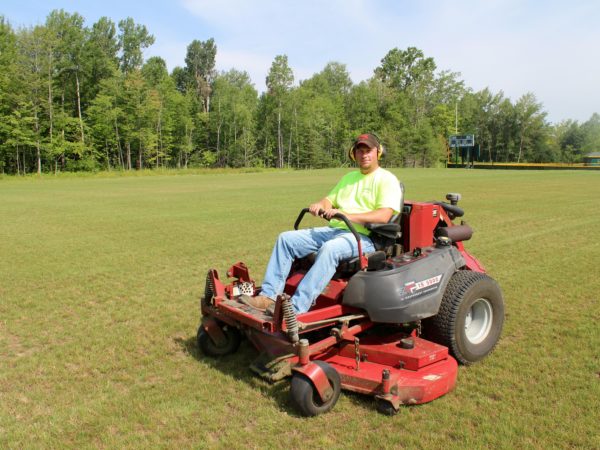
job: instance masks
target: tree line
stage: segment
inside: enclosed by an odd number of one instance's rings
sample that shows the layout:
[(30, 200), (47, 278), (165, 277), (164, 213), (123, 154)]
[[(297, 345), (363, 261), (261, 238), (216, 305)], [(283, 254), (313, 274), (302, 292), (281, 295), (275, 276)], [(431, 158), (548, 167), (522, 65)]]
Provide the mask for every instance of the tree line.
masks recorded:
[(541, 104), (531, 92), (514, 101), (488, 89), (475, 92), (466, 86), (458, 73), (438, 69), (434, 60), (415, 47), (389, 50), (368, 80), (353, 84), (345, 65), (332, 61), (312, 77), (296, 83), (286, 55), (276, 55), (266, 78), (267, 91), (259, 94), (245, 70), (215, 71), (217, 46), (213, 39), (192, 41), (187, 48), (185, 65), (168, 72), (165, 60), (159, 57), (143, 58), (143, 51), (155, 42), (152, 33), (129, 17), (116, 23), (104, 16), (89, 28), (80, 14), (54, 10), (48, 15), (44, 24), (15, 30), (6, 18), (0, 15), (0, 172), (15, 174), (68, 171), (115, 170), (172, 167), (271, 167), (317, 168), (348, 164), (347, 150), (356, 134), (374, 131), (387, 147), (386, 166), (423, 167), (438, 165), (448, 157), (448, 137), (458, 130), (460, 134), (476, 134), (479, 160), (501, 162), (579, 162), (585, 153), (600, 150), (600, 115), (596, 114), (582, 124), (572, 120), (550, 125)]

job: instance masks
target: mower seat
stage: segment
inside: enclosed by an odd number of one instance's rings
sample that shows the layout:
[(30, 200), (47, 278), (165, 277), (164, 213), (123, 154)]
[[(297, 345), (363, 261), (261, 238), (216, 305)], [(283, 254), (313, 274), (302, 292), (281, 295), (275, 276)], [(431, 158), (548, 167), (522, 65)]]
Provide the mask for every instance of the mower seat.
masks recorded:
[[(401, 219), (404, 207), (404, 194), (405, 190), (403, 182), (399, 182), (401, 195), (398, 213), (392, 216), (388, 223), (368, 223), (364, 226), (371, 231), (370, 237), (374, 244), (376, 251), (365, 255), (368, 261), (367, 271), (381, 270), (386, 268), (386, 259), (393, 254), (395, 245), (400, 242), (401, 234)], [(342, 260), (338, 267), (333, 279), (345, 276), (352, 275), (360, 270), (360, 261), (358, 257)]]
[(393, 216), (388, 223), (369, 223), (364, 226), (371, 231), (371, 238), (377, 251), (381, 250), (389, 254), (391, 253), (391, 249), (396, 243), (400, 241), (401, 235), (401, 220), (404, 207), (404, 194), (405, 190), (403, 182), (399, 182), (401, 192), (401, 196), (398, 213)]
[[(360, 270), (360, 261), (358, 257), (353, 257), (341, 261), (338, 265), (336, 272), (332, 278), (337, 279), (350, 276)], [(385, 251), (377, 251), (365, 254), (367, 261), (367, 271), (383, 270), (386, 266), (387, 255)], [(302, 269), (308, 271), (313, 264), (318, 253), (314, 252), (304, 257), (296, 260), (295, 264), (298, 269)]]

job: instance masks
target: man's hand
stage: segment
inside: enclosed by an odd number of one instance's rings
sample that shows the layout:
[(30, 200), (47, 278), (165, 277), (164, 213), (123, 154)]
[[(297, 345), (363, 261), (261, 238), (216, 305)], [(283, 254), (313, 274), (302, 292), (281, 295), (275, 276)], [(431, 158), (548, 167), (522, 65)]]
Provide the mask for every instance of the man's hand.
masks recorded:
[(327, 218), (325, 219), (330, 220), (334, 215), (338, 213), (342, 213), (343, 214), (340, 210), (333, 208), (329, 208), (331, 209), (324, 210), (322, 214), (322, 217)]
[(313, 216), (317, 216), (319, 215), (319, 211), (323, 210), (322, 209), (320, 202), (318, 203), (316, 203), (309, 205), (309, 211)]
[(322, 211), (326, 211), (331, 209), (332, 205), (330, 201), (326, 198), (325, 198), (320, 201), (316, 203), (309, 205), (309, 211), (312, 215), (316, 217), (319, 216), (319, 212)]

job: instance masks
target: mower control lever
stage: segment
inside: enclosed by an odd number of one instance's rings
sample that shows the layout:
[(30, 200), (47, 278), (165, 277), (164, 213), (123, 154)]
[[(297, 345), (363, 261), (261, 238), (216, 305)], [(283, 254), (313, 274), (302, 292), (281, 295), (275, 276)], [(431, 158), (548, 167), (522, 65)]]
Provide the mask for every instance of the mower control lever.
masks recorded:
[[(360, 243), (360, 238), (358, 233), (352, 224), (346, 216), (340, 213), (337, 213), (331, 217), (340, 220), (344, 222), (352, 233), (358, 242)], [(303, 208), (300, 213), (294, 224), (294, 229), (297, 230), (301, 221), (306, 213), (309, 212), (309, 208)], [(322, 217), (321, 213), (324, 211), (320, 209), (319, 214)]]
[[(367, 261), (363, 254), (361, 242), (359, 234), (354, 227), (352, 223), (346, 216), (340, 213), (337, 213), (331, 217), (340, 220), (344, 222), (357, 241), (358, 249), (358, 255), (360, 260), (360, 264), (361, 270), (366, 269), (367, 265)], [(309, 212), (309, 208), (303, 208), (300, 213), (294, 224), (294, 230), (298, 230), (299, 225), (303, 218), (306, 213)], [(321, 215), (322, 210), (320, 210), (318, 215)]]

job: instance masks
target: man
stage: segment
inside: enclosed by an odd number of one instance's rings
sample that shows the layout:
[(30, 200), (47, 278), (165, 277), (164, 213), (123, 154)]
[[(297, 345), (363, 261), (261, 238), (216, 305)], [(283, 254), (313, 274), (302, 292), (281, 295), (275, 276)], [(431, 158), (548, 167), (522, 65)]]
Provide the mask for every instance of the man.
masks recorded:
[(327, 196), (318, 202), (309, 206), (310, 213), (316, 217), (321, 210), (321, 216), (330, 220), (329, 226), (316, 228), (288, 231), (279, 235), (266, 270), (260, 295), (253, 297), (243, 295), (240, 301), (260, 310), (272, 310), (276, 297), (284, 291), (285, 283), (294, 260), (317, 251), (317, 256), (313, 265), (300, 282), (292, 298), (294, 309), (297, 314), (306, 312), (325, 288), (333, 276), (340, 261), (349, 258), (358, 256), (358, 246), (355, 238), (342, 221), (331, 218), (337, 213), (342, 213), (352, 222), (360, 236), (363, 253), (375, 251), (373, 243), (369, 237), (370, 231), (363, 225), (369, 223), (387, 223), (398, 211), (402, 194), (398, 180), (395, 175), (379, 166), (379, 162), (383, 149), (377, 138), (371, 134), (361, 134), (355, 141), (349, 152), (349, 156), (358, 163), (360, 170), (347, 173)]

